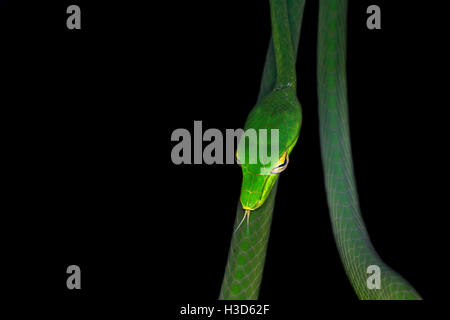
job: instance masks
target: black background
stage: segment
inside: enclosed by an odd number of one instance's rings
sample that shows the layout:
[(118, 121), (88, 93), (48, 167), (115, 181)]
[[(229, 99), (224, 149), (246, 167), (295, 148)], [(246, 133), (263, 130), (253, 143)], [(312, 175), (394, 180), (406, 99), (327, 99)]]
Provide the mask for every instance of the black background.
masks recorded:
[[(203, 128), (241, 128), (256, 100), (270, 34), (269, 7), (267, 1), (223, 2), (202, 1), (141, 4), (85, 1), (33, 3), (3, 1), (0, 15), (3, 91), (5, 171), (12, 179), (6, 180), (7, 219), (4, 245), (8, 255), (4, 262), (13, 297), (37, 297), (73, 308), (114, 302), (146, 309), (149, 303), (173, 319), (180, 305), (214, 303), (219, 295), (239, 193), (241, 174), (238, 165), (173, 165), (170, 159), (172, 131), (180, 127), (193, 131), (194, 120), (203, 120)], [(348, 33), (348, 78), (352, 147), (361, 208), (373, 244), (385, 262), (409, 280), (426, 301), (442, 298), (444, 293), (443, 235), (437, 228), (444, 213), (442, 195), (446, 190), (436, 185), (442, 173), (438, 168), (438, 119), (442, 108), (437, 81), (439, 52), (434, 46), (442, 39), (436, 16), (439, 9), (402, 1), (350, 1)], [(317, 1), (307, 1), (298, 58), (299, 96), (303, 109), (303, 124), (300, 139), (280, 180), (260, 299), (272, 305), (275, 315), (282, 310), (292, 315), (312, 301), (334, 305), (357, 300), (343, 270), (331, 231), (325, 195), (319, 145), (316, 86)], [(66, 268), (75, 263), (82, 269), (82, 291), (66, 290)], [(366, 29), (366, 7), (377, 3), (382, 9), (382, 30)], [(82, 11), (82, 30), (66, 30), (67, 5), (79, 4)]]

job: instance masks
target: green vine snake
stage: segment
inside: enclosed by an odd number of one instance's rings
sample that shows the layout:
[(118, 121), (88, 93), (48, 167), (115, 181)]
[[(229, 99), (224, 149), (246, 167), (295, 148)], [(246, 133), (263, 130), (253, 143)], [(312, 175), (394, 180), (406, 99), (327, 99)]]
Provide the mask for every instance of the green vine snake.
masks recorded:
[[(235, 231), (232, 238), (219, 299), (229, 300), (242, 299), (254, 300), (258, 298), (267, 248), (279, 174), (286, 168), (289, 162), (289, 156), (299, 137), (302, 119), (301, 107), (296, 95), (297, 87), (295, 64), (305, 0), (270, 0), (272, 38), (266, 58), (260, 92), (257, 103), (248, 116), (244, 129), (279, 129), (278, 162), (266, 164), (241, 162), (243, 175), (240, 199), (235, 220)], [(360, 213), (351, 153), (347, 100), (346, 73), (346, 40), (347, 0), (321, 0), (319, 7), (317, 78), (318, 84), (320, 141), (327, 198), (334, 238), (347, 276), (359, 299), (401, 300), (422, 298), (406, 280), (384, 263), (373, 248)], [(381, 269), (381, 282), (379, 288), (369, 288), (367, 268), (373, 264)], [(247, 228), (239, 228), (244, 219), (247, 223)], [(244, 150), (249, 151), (244, 141)], [(238, 161), (242, 156), (237, 152)]]

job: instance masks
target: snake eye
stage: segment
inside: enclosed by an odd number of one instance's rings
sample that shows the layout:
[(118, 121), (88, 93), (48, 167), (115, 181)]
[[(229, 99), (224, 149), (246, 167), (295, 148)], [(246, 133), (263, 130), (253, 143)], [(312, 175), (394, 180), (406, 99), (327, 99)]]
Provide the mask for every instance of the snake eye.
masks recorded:
[(277, 163), (272, 169), (270, 173), (271, 174), (278, 174), (285, 170), (286, 169), (289, 162), (289, 157), (286, 151), (281, 157)]

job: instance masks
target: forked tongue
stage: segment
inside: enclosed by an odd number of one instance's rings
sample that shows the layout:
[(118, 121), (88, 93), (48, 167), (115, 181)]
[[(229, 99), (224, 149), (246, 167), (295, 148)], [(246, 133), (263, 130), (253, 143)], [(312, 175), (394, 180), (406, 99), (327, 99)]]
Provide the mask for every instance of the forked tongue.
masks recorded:
[(235, 231), (236, 233), (240, 227), (246, 218), (247, 218), (247, 235), (249, 235), (250, 234), (249, 229), (249, 220), (250, 212), (252, 211), (248, 210), (245, 210), (243, 217)]

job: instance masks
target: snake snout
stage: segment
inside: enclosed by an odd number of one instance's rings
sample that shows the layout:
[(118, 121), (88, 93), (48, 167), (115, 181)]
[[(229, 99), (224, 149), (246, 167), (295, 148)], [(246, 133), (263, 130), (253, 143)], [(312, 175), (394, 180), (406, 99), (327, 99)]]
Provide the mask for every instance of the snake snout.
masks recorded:
[(252, 193), (251, 191), (247, 191), (243, 190), (241, 194), (241, 203), (244, 210), (248, 210), (252, 211), (255, 210), (260, 207), (261, 203), (260, 194)]

